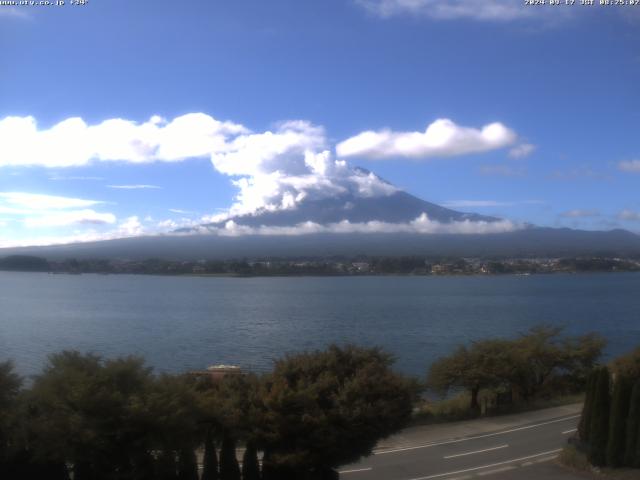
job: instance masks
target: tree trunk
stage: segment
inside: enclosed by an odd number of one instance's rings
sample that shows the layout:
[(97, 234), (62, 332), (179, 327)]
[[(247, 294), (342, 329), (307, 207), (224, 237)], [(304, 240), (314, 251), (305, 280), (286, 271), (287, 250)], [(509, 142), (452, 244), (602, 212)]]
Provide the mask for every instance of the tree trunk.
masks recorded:
[(201, 480), (219, 480), (218, 462), (215, 445), (211, 429), (210, 428), (206, 435), (204, 449), (203, 471)]
[(480, 406), (478, 398), (479, 396), (480, 387), (478, 386), (474, 386), (470, 391), (471, 397), (470, 408), (472, 412), (477, 416), (480, 412)]

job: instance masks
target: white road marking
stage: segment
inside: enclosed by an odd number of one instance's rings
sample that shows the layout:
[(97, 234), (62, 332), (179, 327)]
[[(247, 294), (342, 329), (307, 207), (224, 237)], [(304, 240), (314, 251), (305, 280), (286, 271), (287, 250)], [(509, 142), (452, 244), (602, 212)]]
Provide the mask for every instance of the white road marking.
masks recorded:
[(347, 470), (340, 471), (337, 473), (341, 474), (345, 474), (361, 472), (370, 471), (373, 469), (370, 467), (366, 468)]
[(573, 428), (575, 429), (572, 429), (561, 432), (563, 435), (572, 433), (577, 431), (577, 428)]
[(505, 444), (503, 445), (502, 445), (485, 449), (469, 452), (458, 454), (446, 456), (442, 457), (445, 459), (448, 459), (460, 457), (464, 456), (492, 451), (500, 449), (508, 448), (509, 444)]
[(421, 445), (374, 452), (374, 455), (380, 455), (399, 452), (432, 447), (443, 445), (459, 443), (478, 439), (491, 437), (515, 432), (529, 429), (579, 418), (581, 415), (572, 416), (532, 425), (521, 427), (519, 427), (508, 430), (475, 436), (467, 437), (460, 439), (434, 443), (430, 443)]
[(527, 456), (509, 460), (472, 468), (450, 472), (420, 477), (413, 478), (409, 480), (426, 480), (464, 473), (505, 465), (512, 463), (519, 462), (537, 457), (546, 456), (557, 453), (561, 451), (561, 449), (557, 449), (555, 450), (549, 451)]
[(533, 462), (536, 463), (541, 463), (551, 461), (556, 459), (557, 457), (557, 455), (553, 455), (553, 456), (546, 457), (534, 460)]
[(487, 471), (478, 473), (477, 475), (479, 476), (483, 476), (493, 474), (500, 473), (502, 472), (516, 469), (516, 467), (514, 466), (505, 466), (507, 467), (502, 467), (500, 468)]

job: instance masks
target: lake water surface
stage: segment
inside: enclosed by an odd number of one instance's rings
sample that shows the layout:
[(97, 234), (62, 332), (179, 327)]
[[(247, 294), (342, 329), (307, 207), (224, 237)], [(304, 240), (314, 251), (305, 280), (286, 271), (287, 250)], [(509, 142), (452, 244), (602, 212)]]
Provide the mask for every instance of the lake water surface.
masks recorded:
[(476, 339), (514, 335), (542, 322), (565, 326), (569, 334), (597, 331), (609, 340), (608, 355), (620, 354), (640, 344), (640, 273), (518, 276), (450, 277), (222, 278), (115, 275), (60, 275), (0, 272), (0, 359), (12, 358), (21, 374), (34, 374), (45, 364), (47, 354), (65, 349), (91, 351), (107, 356), (140, 354), (159, 372), (202, 368), (215, 363), (239, 364), (260, 372), (269, 368), (273, 359), (287, 352), (323, 347), (332, 342), (382, 346), (397, 356), (397, 369), (422, 376), (433, 359), (450, 352), (455, 345)]

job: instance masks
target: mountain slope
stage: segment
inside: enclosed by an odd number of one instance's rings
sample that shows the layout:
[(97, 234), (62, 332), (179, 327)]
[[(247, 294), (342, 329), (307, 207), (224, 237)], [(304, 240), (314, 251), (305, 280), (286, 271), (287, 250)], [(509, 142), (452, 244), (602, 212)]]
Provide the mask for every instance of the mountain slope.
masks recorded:
[(379, 197), (357, 197), (351, 193), (329, 198), (301, 202), (296, 208), (273, 211), (264, 210), (256, 213), (232, 217), (222, 222), (206, 224), (205, 226), (218, 228), (223, 227), (226, 221), (231, 220), (238, 225), (251, 227), (268, 226), (276, 227), (293, 226), (309, 221), (317, 224), (324, 225), (346, 221), (353, 223), (364, 223), (374, 221), (390, 223), (408, 223), (425, 214), (432, 220), (444, 223), (467, 220), (492, 222), (498, 220), (497, 218), (455, 211), (420, 199), (403, 191), (398, 191), (390, 195)]

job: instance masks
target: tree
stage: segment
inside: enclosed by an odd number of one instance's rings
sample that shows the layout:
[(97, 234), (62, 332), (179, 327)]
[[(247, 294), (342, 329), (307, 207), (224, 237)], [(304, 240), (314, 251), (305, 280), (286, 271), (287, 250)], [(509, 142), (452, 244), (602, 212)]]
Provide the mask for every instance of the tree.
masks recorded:
[(588, 444), (589, 439), (591, 419), (593, 412), (593, 403), (595, 394), (596, 382), (598, 374), (596, 370), (593, 370), (588, 378), (584, 404), (578, 427), (578, 434), (582, 442)]
[(534, 327), (514, 341), (511, 349), (512, 355), (511, 364), (513, 368), (513, 373), (510, 380), (525, 401), (533, 399), (547, 384), (557, 374), (567, 365), (567, 353), (559, 336), (562, 331), (562, 327), (557, 327), (545, 325), (540, 325)]
[(156, 463), (157, 467), (156, 474), (156, 478), (159, 480), (178, 480), (177, 471), (177, 466), (176, 461), (175, 452), (168, 449), (164, 449), (160, 453)]
[(191, 448), (184, 447), (179, 453), (178, 474), (178, 480), (199, 480), (197, 462), (195, 451)]
[(589, 460), (593, 465), (600, 466), (604, 466), (606, 462), (606, 456), (607, 440), (609, 428), (610, 394), (610, 375), (607, 367), (599, 367), (593, 403), (593, 412), (589, 429), (590, 433), (590, 438), (588, 456)]
[(626, 354), (618, 357), (612, 362), (611, 368), (614, 373), (624, 375), (633, 380), (640, 380), (640, 347), (638, 347)]
[(618, 468), (622, 466), (624, 461), (626, 434), (625, 428), (628, 415), (631, 390), (631, 383), (628, 378), (622, 375), (618, 375), (614, 383), (610, 414), (608, 439), (606, 457), (607, 465), (614, 468)]
[(587, 334), (575, 337), (566, 337), (560, 341), (564, 355), (561, 368), (567, 379), (571, 381), (573, 387), (576, 391), (581, 392), (586, 388), (587, 382), (593, 370), (601, 356), (606, 344), (606, 340), (600, 335), (596, 333), (587, 333)]
[(630, 400), (630, 408), (626, 423), (626, 434), (624, 460), (624, 465), (631, 467), (635, 466), (640, 468), (640, 462), (636, 463), (636, 451), (640, 449), (640, 380), (637, 380), (632, 390)]
[(470, 410), (477, 414), (481, 412), (478, 397), (481, 389), (499, 386), (507, 375), (506, 368), (513, 363), (507, 359), (512, 348), (508, 341), (500, 340), (485, 340), (471, 343), (471, 347), (460, 346), (452, 355), (440, 359), (433, 363), (429, 371), (427, 381), (428, 386), (444, 396), (454, 388), (464, 388), (470, 393)]
[(14, 367), (11, 361), (0, 362), (0, 465), (6, 463), (10, 454), (10, 449), (13, 425), (15, 421), (18, 395), (22, 384), (22, 380), (14, 371)]
[(264, 378), (261, 394), (265, 416), (261, 431), (261, 443), (267, 453), (269, 469), (285, 469), (296, 472), (296, 478), (306, 478), (356, 460), (362, 456), (370, 454), (377, 441), (404, 427), (410, 418), (417, 391), (415, 383), (391, 371), (392, 357), (378, 349), (330, 346), (327, 350), (287, 356), (276, 362), (273, 373)]
[(600, 356), (604, 345), (604, 340), (596, 334), (589, 334), (577, 337), (561, 337), (562, 328), (542, 325), (532, 328), (527, 332), (512, 340), (498, 339), (484, 340), (472, 342), (470, 346), (461, 346), (451, 355), (434, 362), (429, 371), (427, 385), (436, 391), (445, 394), (456, 388), (464, 388), (469, 392), (471, 400), (470, 407), (471, 411), (478, 413), (480, 409), (478, 396), (481, 389), (492, 388), (509, 388), (519, 394), (527, 402), (543, 392), (557, 392), (561, 389), (582, 391), (586, 383), (586, 378)]
[(245, 451), (243, 456), (242, 469), (242, 480), (260, 480), (260, 471), (256, 448), (253, 443), (247, 443)]
[(240, 480), (241, 476), (240, 468), (236, 456), (236, 443), (229, 432), (224, 433), (222, 443), (220, 457), (220, 480)]
[(211, 427), (207, 428), (204, 445), (204, 449), (203, 470), (201, 480), (219, 480), (218, 463), (217, 456)]
[[(194, 394), (182, 377), (164, 376), (156, 379), (141, 359), (133, 357), (105, 360), (93, 355), (83, 355), (76, 352), (62, 352), (51, 357), (42, 374), (36, 378), (28, 399), (33, 435), (32, 443), (40, 456), (48, 461), (70, 462), (74, 465), (75, 479), (132, 478), (139, 480), (153, 477), (153, 463), (159, 470), (158, 476), (169, 478), (176, 475), (175, 452), (193, 450), (198, 442), (196, 434), (196, 414)], [(151, 458), (161, 452), (157, 462)]]

